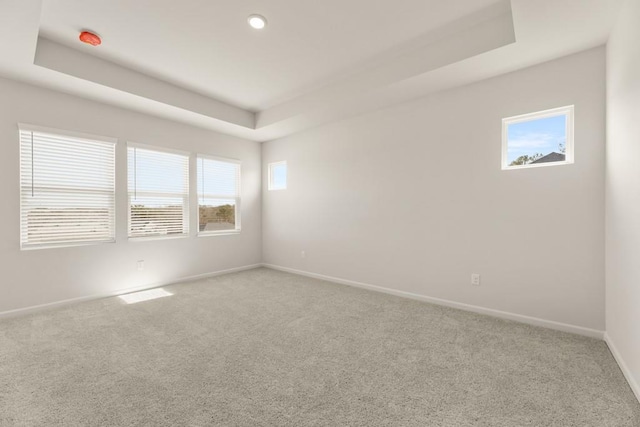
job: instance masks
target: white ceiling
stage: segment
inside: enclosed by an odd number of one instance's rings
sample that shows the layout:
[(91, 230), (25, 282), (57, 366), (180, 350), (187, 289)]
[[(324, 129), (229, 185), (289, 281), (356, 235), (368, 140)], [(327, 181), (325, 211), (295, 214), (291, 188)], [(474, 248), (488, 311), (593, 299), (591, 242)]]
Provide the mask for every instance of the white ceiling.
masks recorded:
[[(2, 0), (0, 6), (0, 74), (66, 92), (256, 140), (266, 140), (290, 134), (318, 124), (508, 72), (605, 43), (619, 9), (620, 0), (274, 0), (135, 0)], [(77, 42), (78, 33), (85, 28), (101, 34), (104, 43), (96, 48)], [(246, 17), (254, 12), (264, 15), (270, 23), (264, 31), (256, 31), (247, 26)]]
[[(243, 108), (258, 111), (300, 95), (330, 78), (350, 70), (360, 62), (394, 48), (460, 17), (497, 2), (497, 0), (258, 0), (239, 1), (219, 0), (92, 0), (48, 0), (43, 3), (40, 32), (44, 37), (90, 53), (144, 73)], [(77, 40), (79, 29), (94, 29), (105, 41), (98, 49), (80, 45)], [(247, 16), (257, 12), (268, 19), (268, 28), (258, 32), (247, 25)]]

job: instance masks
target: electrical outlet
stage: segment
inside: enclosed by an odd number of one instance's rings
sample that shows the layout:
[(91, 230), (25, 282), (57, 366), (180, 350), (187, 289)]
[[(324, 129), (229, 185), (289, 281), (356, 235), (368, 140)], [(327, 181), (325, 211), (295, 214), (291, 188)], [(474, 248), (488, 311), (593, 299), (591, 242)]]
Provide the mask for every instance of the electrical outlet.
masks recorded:
[(480, 274), (472, 274), (471, 277), (471, 284), (474, 286), (480, 286), (481, 282), (481, 278)]
[(302, 259), (306, 258), (306, 253), (303, 249), (303, 251), (301, 251), (301, 258), (304, 258)]
[(137, 262), (137, 270), (139, 271), (143, 271), (144, 269), (144, 260), (140, 260), (138, 261)]

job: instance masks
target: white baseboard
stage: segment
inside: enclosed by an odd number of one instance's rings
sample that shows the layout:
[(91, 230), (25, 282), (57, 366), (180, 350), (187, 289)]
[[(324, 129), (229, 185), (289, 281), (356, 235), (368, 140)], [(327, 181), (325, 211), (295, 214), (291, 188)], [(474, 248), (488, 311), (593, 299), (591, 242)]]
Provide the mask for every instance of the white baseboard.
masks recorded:
[(614, 343), (609, 335), (605, 332), (604, 336), (604, 340), (609, 348), (614, 358), (618, 364), (635, 396), (640, 404), (640, 385), (634, 377), (631, 372)]
[(523, 323), (576, 334), (599, 339), (604, 339), (604, 331), (597, 330), (569, 324), (522, 315), (478, 306), (402, 291), (345, 279), (333, 277), (266, 263), (263, 263), (264, 267), (300, 275), (346, 285), (370, 290), (421, 301), (491, 316)]
[(110, 292), (58, 301), (1, 312), (0, 313), (0, 318), (19, 316), (48, 310), (77, 303), (101, 299), (154, 288), (212, 277), (243, 271), (258, 268), (263, 264), (253, 264), (234, 268), (185, 277), (163, 282), (158, 282), (137, 287), (117, 290)]

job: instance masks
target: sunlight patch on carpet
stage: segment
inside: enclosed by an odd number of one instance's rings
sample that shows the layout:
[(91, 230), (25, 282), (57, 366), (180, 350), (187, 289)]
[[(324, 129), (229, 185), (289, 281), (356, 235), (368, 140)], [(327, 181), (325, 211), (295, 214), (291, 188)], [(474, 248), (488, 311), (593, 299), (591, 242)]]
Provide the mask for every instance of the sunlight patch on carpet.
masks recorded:
[(128, 304), (132, 304), (173, 295), (172, 293), (168, 292), (161, 288), (156, 288), (158, 289), (153, 289), (142, 291), (121, 295), (118, 297)]

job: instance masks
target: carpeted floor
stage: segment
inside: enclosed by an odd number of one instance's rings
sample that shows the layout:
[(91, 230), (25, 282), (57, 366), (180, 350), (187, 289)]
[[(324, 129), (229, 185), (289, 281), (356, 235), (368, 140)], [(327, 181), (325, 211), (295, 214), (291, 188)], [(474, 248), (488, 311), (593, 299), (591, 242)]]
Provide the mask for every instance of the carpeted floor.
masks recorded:
[(0, 320), (0, 426), (284, 426), (548, 426), (613, 427), (640, 426), (640, 408), (604, 342), (265, 269), (258, 269), (196, 282), (165, 287), (173, 296), (126, 306), (116, 297), (23, 317)]

